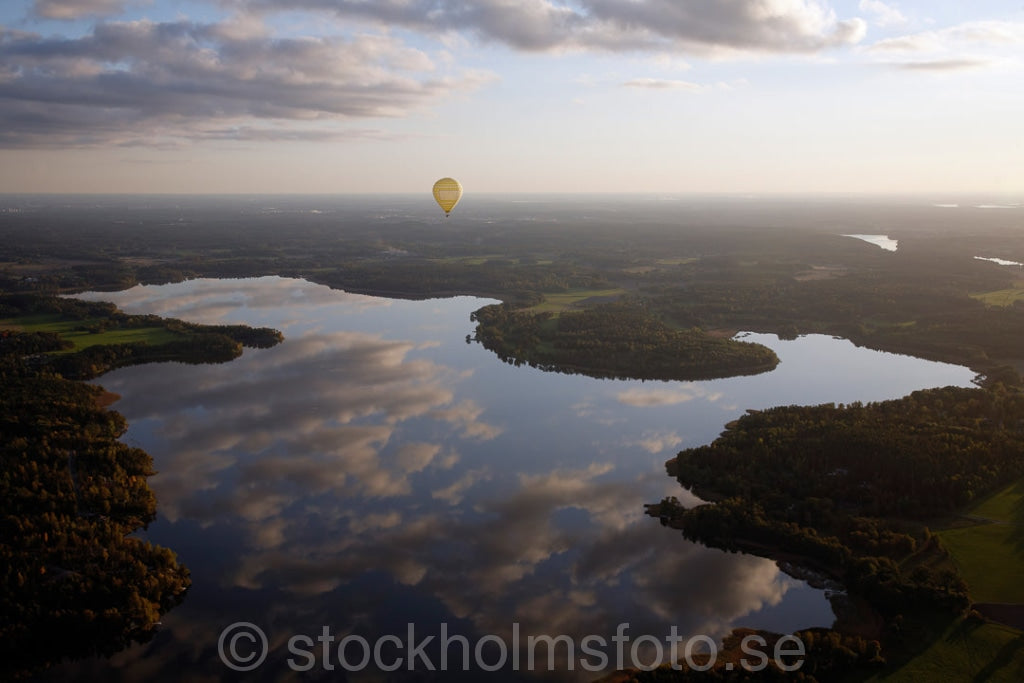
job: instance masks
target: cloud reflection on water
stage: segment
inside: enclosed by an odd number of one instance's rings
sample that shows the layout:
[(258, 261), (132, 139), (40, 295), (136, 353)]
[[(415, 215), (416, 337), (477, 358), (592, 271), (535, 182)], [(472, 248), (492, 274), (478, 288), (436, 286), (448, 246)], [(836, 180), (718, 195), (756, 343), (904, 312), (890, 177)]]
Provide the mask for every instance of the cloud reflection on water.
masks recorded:
[[(561, 407), (581, 422), (522, 425), (469, 390), (479, 380), (475, 367), (452, 366), (429, 355), (455, 342), (438, 342), (438, 302), (421, 320), (406, 311), (400, 339), (378, 331), (361, 316), (378, 307), (357, 297), (306, 283), (265, 278), (245, 281), (184, 283), (174, 296), (159, 289), (115, 294), (121, 306), (212, 322), (236, 321), (239, 309), (264, 311), (255, 323), (286, 327), (286, 341), (273, 349), (249, 350), (229, 364), (205, 366), (162, 364), (123, 369), (102, 377), (100, 383), (124, 397), (115, 407), (131, 421), (128, 436), (152, 453), (160, 473), (152, 478), (161, 517), (149, 534), (156, 542), (172, 545), (187, 528), (198, 598), (167, 615), (168, 632), (146, 648), (154, 658), (168, 652), (211, 662), (209, 649), (196, 650), (195, 639), (211, 636), (241, 612), (275, 620), (275, 631), (306, 632), (324, 622), (351, 630), (385, 628), (392, 616), (371, 607), (403, 595), (406, 620), (423, 620), (435, 603), (438, 618), (468, 621), (478, 633), (508, 634), (513, 621), (526, 633), (611, 636), (619, 622), (630, 621), (634, 633), (666, 634), (672, 624), (682, 633), (720, 636), (741, 617), (778, 603), (796, 584), (768, 560), (700, 548), (643, 515), (642, 504), (672, 493), (687, 498), (656, 461), (629, 465), (605, 454), (631, 445), (641, 453), (659, 453), (683, 443), (677, 432), (615, 426), (618, 442), (595, 450), (596, 426), (607, 422), (609, 405), (664, 406), (687, 400), (718, 400), (698, 384), (614, 390), (598, 411), (584, 394)], [(579, 434), (572, 454), (543, 452), (561, 443), (567, 429)], [(469, 301), (457, 316), (468, 329)]]

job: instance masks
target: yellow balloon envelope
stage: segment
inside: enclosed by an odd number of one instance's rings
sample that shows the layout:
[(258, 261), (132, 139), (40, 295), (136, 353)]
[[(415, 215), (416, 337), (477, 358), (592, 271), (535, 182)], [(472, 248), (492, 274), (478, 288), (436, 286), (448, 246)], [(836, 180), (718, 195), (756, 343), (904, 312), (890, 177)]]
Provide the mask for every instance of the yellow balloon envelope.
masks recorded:
[(438, 204), (445, 212), (447, 216), (460, 200), (462, 195), (463, 190), (461, 185), (457, 180), (447, 177), (439, 180), (433, 185), (433, 195)]

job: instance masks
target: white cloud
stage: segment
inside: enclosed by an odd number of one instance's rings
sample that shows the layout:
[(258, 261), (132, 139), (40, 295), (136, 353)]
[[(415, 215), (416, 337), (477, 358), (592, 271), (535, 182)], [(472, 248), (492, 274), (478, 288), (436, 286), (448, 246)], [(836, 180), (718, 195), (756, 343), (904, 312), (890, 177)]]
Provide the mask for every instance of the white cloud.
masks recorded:
[(621, 85), (628, 87), (635, 88), (661, 90), (669, 89), (674, 90), (686, 90), (692, 92), (701, 92), (706, 87), (696, 83), (687, 81), (671, 79), (643, 78), (636, 78), (625, 82)]
[(667, 433), (646, 433), (638, 440), (630, 442), (626, 445), (636, 445), (653, 454), (657, 454), (669, 449), (674, 449), (683, 443), (683, 438), (678, 434), (674, 432)]
[(621, 392), (617, 395), (617, 399), (620, 403), (636, 407), (675, 405), (692, 400), (703, 395), (704, 391), (697, 385), (691, 385), (686, 390), (678, 389), (652, 389), (632, 388)]
[(483, 408), (473, 400), (467, 399), (450, 408), (432, 411), (431, 417), (448, 422), (460, 428), (464, 438), (486, 441), (494, 439), (503, 432), (503, 429), (479, 420), (480, 416), (483, 412)]
[(881, 27), (885, 27), (905, 25), (908, 21), (906, 16), (896, 8), (878, 0), (860, 0), (859, 5), (859, 9), (872, 15), (875, 24)]
[(886, 65), (901, 69), (943, 71), (971, 69), (1004, 64), (1019, 64), (1019, 51), (1024, 42), (1024, 22), (990, 21), (973, 21), (939, 29), (891, 37), (876, 42), (865, 48), (866, 53)]
[(983, 68), (989, 66), (993, 62), (985, 59), (959, 58), (961, 59), (945, 59), (897, 62), (891, 64), (893, 67), (905, 70), (916, 71), (933, 71), (937, 72), (950, 71), (959, 71)]
[(939, 29), (889, 38), (875, 42), (866, 49), (870, 52), (932, 52), (971, 48), (975, 49), (1013, 47), (1024, 44), (1024, 22), (992, 21), (974, 21)]

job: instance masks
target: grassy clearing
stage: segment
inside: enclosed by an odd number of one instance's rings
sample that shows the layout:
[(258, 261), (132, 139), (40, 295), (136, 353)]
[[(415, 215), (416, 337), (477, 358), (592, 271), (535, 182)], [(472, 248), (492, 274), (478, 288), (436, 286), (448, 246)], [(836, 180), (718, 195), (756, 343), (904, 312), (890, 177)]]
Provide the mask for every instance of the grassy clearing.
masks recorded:
[(1005, 488), (972, 508), (966, 516), (977, 524), (938, 531), (943, 543), (949, 550), (960, 572), (969, 585), (972, 598), (977, 602), (1024, 603), (1024, 583), (1020, 580), (1024, 571), (1024, 479)]
[(939, 532), (940, 538), (951, 554), (961, 574), (968, 585), (972, 599), (977, 602), (1024, 603), (1024, 584), (1020, 581), (1024, 567), (1024, 531), (1020, 526), (1008, 524), (981, 523), (976, 525)]
[(534, 312), (549, 312), (557, 316), (567, 309), (577, 305), (585, 300), (593, 298), (618, 297), (627, 292), (621, 288), (611, 288), (607, 289), (597, 289), (575, 290), (559, 293), (546, 293), (544, 301), (529, 309)]
[(1020, 524), (1024, 523), (1024, 478), (991, 496), (974, 507), (970, 514), (978, 516), (1010, 523)]
[(990, 306), (1006, 307), (1012, 305), (1019, 300), (1024, 300), (1024, 282), (1017, 282), (1014, 287), (985, 293), (971, 294), (971, 297), (979, 300)]
[(102, 319), (69, 320), (63, 318), (58, 314), (35, 314), (0, 320), (0, 328), (15, 329), (27, 332), (49, 332), (56, 333), (74, 344), (74, 348), (61, 353), (75, 352), (91, 346), (140, 342), (156, 345), (183, 339), (184, 335), (170, 331), (162, 327), (155, 326), (106, 330), (101, 332), (90, 332), (81, 328), (104, 323)]
[(455, 256), (439, 257), (431, 260), (446, 264), (453, 264), (479, 266), (491, 260), (507, 260), (516, 261), (516, 258), (509, 259), (509, 257), (499, 254), (491, 254), (487, 255), (463, 256)]
[(957, 621), (935, 640), (928, 649), (893, 672), (872, 677), (869, 681), (876, 683), (916, 683), (920, 681), (985, 681), (993, 683), (1017, 683), (1024, 680), (1024, 634), (1007, 626), (992, 623), (978, 624), (965, 621)]
[(684, 265), (697, 262), (699, 260), (694, 257), (679, 257), (675, 258), (654, 259), (645, 265), (637, 265), (625, 267), (621, 269), (623, 273), (637, 275), (641, 275), (660, 270), (667, 266), (675, 266)]

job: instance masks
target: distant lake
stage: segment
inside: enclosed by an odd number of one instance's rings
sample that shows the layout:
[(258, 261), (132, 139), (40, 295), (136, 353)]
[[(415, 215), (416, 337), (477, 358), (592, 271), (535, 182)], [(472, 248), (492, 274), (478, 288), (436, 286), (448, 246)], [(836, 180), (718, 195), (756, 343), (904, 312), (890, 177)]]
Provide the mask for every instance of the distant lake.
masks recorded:
[(869, 243), (888, 251), (897, 251), (898, 247), (898, 240), (890, 238), (886, 235), (858, 234), (847, 234), (842, 236), (858, 239)]
[[(125, 440), (150, 452), (160, 473), (149, 480), (159, 502), (158, 520), (141, 536), (172, 549), (192, 571), (193, 585), (184, 603), (167, 614), (155, 639), (109, 658), (56, 668), (54, 679), (175, 680), (232, 675), (217, 655), (220, 632), (233, 622), (252, 622), (266, 632), (271, 655), (245, 680), (279, 680), (289, 676), (287, 642), (293, 635), (358, 635), (370, 642), (389, 635), (404, 641), (411, 627), (418, 636), (461, 633), (472, 643), (490, 634), (512, 643), (513, 634), (612, 638), (626, 621), (630, 637), (704, 634), (716, 640), (737, 625), (785, 631), (832, 624), (833, 616), (824, 592), (787, 576), (771, 560), (703, 548), (643, 514), (643, 505), (670, 495), (695, 502), (665, 471), (663, 463), (681, 449), (708, 443), (745, 410), (781, 405), (883, 400), (926, 387), (970, 384), (974, 374), (967, 368), (863, 349), (845, 340), (817, 335), (783, 342), (773, 335), (745, 334), (743, 338), (772, 347), (782, 361), (775, 371), (756, 376), (690, 383), (598, 380), (502, 364), (492, 353), (464, 339), (474, 329), (468, 315), (490, 301), (467, 297), (412, 302), (356, 295), (293, 279), (267, 277), (241, 280), (199, 280), (81, 297), (114, 302), (129, 313), (155, 313), (203, 323), (244, 323), (281, 329), (285, 342), (220, 365), (155, 364), (116, 370), (97, 381), (122, 397), (114, 406), (131, 422)], [(576, 678), (593, 679), (599, 674), (577, 671)], [(460, 645), (449, 658), (461, 663)], [(463, 680), (479, 680), (477, 669)]]
[(999, 265), (1010, 266), (1017, 266), (1019, 267), (1024, 266), (1022, 263), (1015, 261), (994, 257), (989, 257), (975, 256), (974, 259), (979, 260), (986, 261), (995, 263)]

